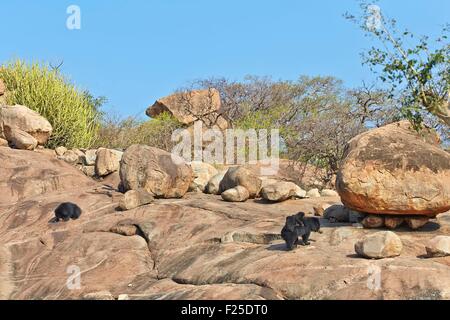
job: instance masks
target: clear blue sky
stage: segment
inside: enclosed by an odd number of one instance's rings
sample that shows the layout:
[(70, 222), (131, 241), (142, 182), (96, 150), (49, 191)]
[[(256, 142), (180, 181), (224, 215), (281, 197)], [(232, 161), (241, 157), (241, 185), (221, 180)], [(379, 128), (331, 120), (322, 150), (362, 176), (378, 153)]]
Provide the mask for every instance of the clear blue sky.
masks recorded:
[[(103, 95), (110, 99), (105, 109), (114, 111), (124, 115), (143, 115), (144, 110), (158, 98), (164, 96), (185, 85), (191, 80), (213, 76), (224, 76), (233, 80), (241, 79), (247, 74), (271, 76), (275, 79), (296, 79), (300, 75), (332, 75), (344, 80), (347, 86), (359, 86), (362, 81), (371, 79), (370, 71), (361, 66), (359, 53), (371, 44), (356, 27), (341, 16), (345, 11), (355, 11), (357, 7), (354, 0), (321, 0), (313, 1), (291, 0), (127, 0), (57, 0), (0, 0), (1, 15), (0, 22), (0, 63), (16, 58), (34, 61), (58, 62), (64, 60), (62, 71), (72, 79), (80, 88), (88, 89), (95, 95)], [(421, 34), (437, 34), (443, 24), (450, 21), (450, 0), (386, 0), (379, 3), (384, 12), (398, 20), (399, 24)], [(82, 30), (71, 31), (66, 28), (66, 9), (73, 3), (81, 8)]]

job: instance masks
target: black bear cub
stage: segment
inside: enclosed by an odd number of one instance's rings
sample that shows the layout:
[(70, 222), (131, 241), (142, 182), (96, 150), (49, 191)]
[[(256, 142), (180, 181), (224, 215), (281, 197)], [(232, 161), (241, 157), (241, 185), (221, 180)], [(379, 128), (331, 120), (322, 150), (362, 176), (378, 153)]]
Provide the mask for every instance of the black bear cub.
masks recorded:
[(70, 220), (70, 219), (74, 220), (78, 219), (81, 215), (82, 211), (79, 206), (73, 203), (67, 202), (69, 203), (63, 203), (58, 206), (55, 210), (55, 218), (53, 218), (50, 222), (54, 223), (58, 222), (62, 220), (66, 222)]
[[(309, 239), (311, 232), (317, 232), (321, 233), (320, 228), (320, 221), (316, 218), (305, 218), (305, 213), (299, 212), (297, 215), (286, 217), (286, 223), (281, 232), (281, 236), (286, 243), (287, 248), (289, 251), (295, 249), (299, 243), (300, 244), (305, 246), (310, 244)], [(302, 237), (302, 242), (299, 241), (299, 237)]]

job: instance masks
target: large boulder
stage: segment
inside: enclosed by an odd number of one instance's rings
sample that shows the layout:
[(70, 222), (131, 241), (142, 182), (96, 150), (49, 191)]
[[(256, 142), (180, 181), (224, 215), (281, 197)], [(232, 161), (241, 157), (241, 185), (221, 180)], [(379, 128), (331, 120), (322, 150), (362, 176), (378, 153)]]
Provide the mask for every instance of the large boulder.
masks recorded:
[(342, 201), (347, 207), (363, 212), (378, 214), (407, 215), (425, 215), (433, 217), (450, 209), (450, 154), (441, 149), (436, 143), (438, 139), (431, 133), (426, 131), (419, 134), (411, 129), (409, 123), (404, 121), (366, 132), (349, 141), (345, 151), (345, 158), (338, 173), (336, 186)]
[(125, 152), (122, 158), (120, 169), (120, 174), (122, 185), (125, 191), (143, 188), (158, 198), (181, 198), (186, 194), (193, 179), (193, 174), (192, 169), (184, 160), (177, 156), (160, 149), (143, 145), (131, 145)]
[(95, 164), (96, 172), (97, 176), (103, 177), (108, 175), (119, 170), (120, 166), (120, 162), (123, 156), (123, 152), (116, 150), (103, 148), (99, 148), (97, 152)]
[(367, 236), (362, 239), (355, 244), (355, 250), (357, 254), (363, 257), (371, 259), (380, 259), (394, 257), (398, 256), (401, 254), (403, 247), (402, 243), (399, 237), (394, 233), (390, 231), (385, 231), (379, 232)]
[(38, 143), (36, 139), (28, 133), (17, 128), (12, 128), (5, 125), (3, 128), (6, 139), (12, 147), (16, 149), (27, 150), (34, 150), (37, 146)]
[(228, 127), (228, 122), (219, 113), (221, 106), (221, 100), (219, 91), (215, 89), (208, 89), (204, 90), (196, 90), (188, 92), (182, 92), (171, 95), (158, 100), (150, 107), (147, 109), (146, 114), (150, 117), (154, 118), (165, 112), (171, 114), (180, 122), (184, 124), (189, 125), (200, 119), (204, 119), (206, 123), (216, 125), (223, 130)]
[(211, 165), (207, 163), (194, 161), (190, 163), (191, 167), (193, 171), (194, 179), (191, 184), (189, 191), (198, 192), (204, 192), (207, 185), (211, 178), (218, 174), (218, 170)]
[(250, 198), (254, 198), (258, 196), (260, 192), (262, 183), (261, 179), (254, 174), (249, 170), (241, 166), (229, 168), (227, 172), (222, 180), (220, 184), (220, 189), (219, 193), (222, 193), (230, 189), (234, 188), (238, 186), (243, 186), (248, 190)]
[(18, 105), (13, 106), (8, 106), (0, 107), (0, 137), (2, 137), (2, 129), (6, 126), (15, 127), (29, 134), (34, 137), (37, 141), (39, 145), (44, 145), (47, 141), (51, 135), (53, 129), (50, 123), (43, 117), (36, 112), (24, 106)]
[(306, 198), (306, 191), (302, 190), (299, 186), (292, 182), (280, 181), (262, 188), (261, 193), (262, 198), (274, 202), (281, 202), (293, 198)]

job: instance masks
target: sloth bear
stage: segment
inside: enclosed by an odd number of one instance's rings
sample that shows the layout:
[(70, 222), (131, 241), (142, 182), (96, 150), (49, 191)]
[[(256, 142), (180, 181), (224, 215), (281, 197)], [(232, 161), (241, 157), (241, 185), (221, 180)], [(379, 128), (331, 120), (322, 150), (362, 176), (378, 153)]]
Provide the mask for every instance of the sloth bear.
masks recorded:
[(66, 222), (70, 220), (70, 219), (75, 220), (77, 220), (81, 215), (82, 211), (79, 206), (73, 203), (67, 202), (69, 203), (63, 203), (58, 206), (55, 210), (55, 218), (54, 218), (49, 222), (54, 223), (58, 222), (62, 220)]
[[(281, 236), (286, 243), (287, 249), (290, 251), (296, 248), (298, 244), (305, 246), (310, 244), (309, 239), (311, 232), (316, 232), (321, 233), (320, 228), (320, 221), (316, 218), (305, 218), (305, 213), (299, 212), (297, 215), (286, 217), (286, 223), (281, 232)], [(299, 241), (298, 237), (302, 237), (302, 242)]]

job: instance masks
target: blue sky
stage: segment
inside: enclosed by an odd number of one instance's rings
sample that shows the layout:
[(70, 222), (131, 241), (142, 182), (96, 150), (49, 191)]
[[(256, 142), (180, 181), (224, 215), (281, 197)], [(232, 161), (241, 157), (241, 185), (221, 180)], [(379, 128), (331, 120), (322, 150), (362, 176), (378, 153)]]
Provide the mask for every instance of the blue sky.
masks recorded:
[[(124, 115), (144, 115), (145, 109), (157, 99), (170, 93), (194, 79), (221, 76), (240, 81), (245, 75), (269, 75), (276, 79), (296, 79), (301, 75), (332, 75), (344, 80), (347, 86), (356, 86), (373, 78), (369, 70), (361, 65), (359, 53), (370, 45), (369, 41), (356, 26), (345, 20), (341, 15), (347, 11), (355, 11), (357, 7), (355, 0), (319, 0), (315, 1), (289, 0), (189, 0), (74, 0), (70, 1), (38, 0), (0, 0), (2, 15), (0, 22), (0, 63), (19, 58), (29, 61), (43, 61), (55, 64), (64, 59), (62, 71), (81, 88), (90, 90), (93, 94), (106, 96), (109, 101), (104, 110)], [(442, 24), (450, 21), (450, 0), (389, 0), (378, 3), (384, 12), (398, 20), (399, 24), (421, 34), (437, 35)], [(66, 8), (72, 4), (81, 7), (82, 30), (67, 30), (66, 25)]]

